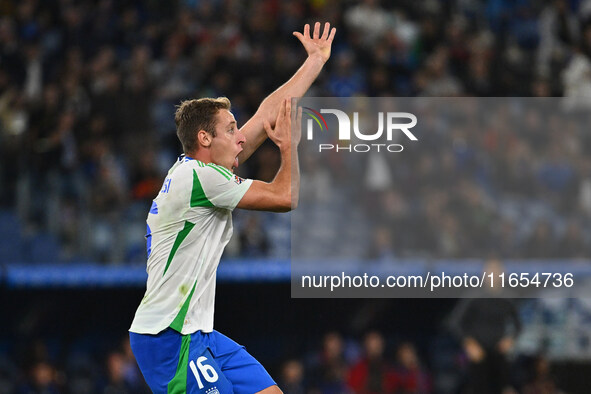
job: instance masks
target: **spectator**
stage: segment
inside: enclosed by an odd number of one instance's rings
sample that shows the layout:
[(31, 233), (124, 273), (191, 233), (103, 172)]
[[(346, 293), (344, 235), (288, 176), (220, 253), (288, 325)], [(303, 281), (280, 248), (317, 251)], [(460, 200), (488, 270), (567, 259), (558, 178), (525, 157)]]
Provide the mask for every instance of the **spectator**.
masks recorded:
[(432, 392), (432, 386), (430, 376), (421, 365), (420, 361), (415, 348), (413, 344), (409, 342), (403, 342), (398, 348), (396, 355), (396, 364), (394, 369), (395, 393), (403, 393), (407, 394), (416, 393), (428, 393)]
[(240, 243), (240, 255), (246, 257), (262, 257), (267, 255), (269, 250), (269, 240), (264, 227), (260, 221), (259, 216), (253, 215), (248, 215), (239, 235)]
[(317, 357), (312, 361), (311, 370), (311, 388), (323, 394), (329, 394), (346, 393), (346, 377), (347, 365), (344, 354), (343, 338), (336, 332), (329, 332), (324, 337), (321, 350)]
[(556, 254), (563, 257), (584, 259), (587, 255), (588, 249), (584, 241), (581, 226), (575, 221), (571, 221), (567, 226), (566, 230), (556, 247)]
[(380, 6), (379, 1), (373, 0), (364, 0), (364, 1), (350, 8), (345, 14), (345, 24), (357, 35), (364, 38), (364, 45), (374, 45), (379, 39), (383, 37), (390, 26), (390, 17), (386, 11)]
[(136, 394), (146, 394), (150, 392), (138, 366), (135, 358), (131, 349), (129, 337), (126, 336), (122, 342), (123, 369), (123, 374), (126, 385), (130, 388), (130, 392)]
[(302, 394), (306, 393), (304, 382), (304, 367), (300, 360), (292, 359), (285, 362), (282, 367), (281, 372), (281, 379), (278, 385), (285, 394)]
[(523, 252), (525, 257), (530, 258), (539, 258), (546, 259), (556, 257), (556, 248), (555, 239), (550, 224), (546, 221), (540, 221), (535, 225), (533, 233), (531, 235), (525, 243)]
[(392, 234), (388, 227), (383, 226), (379, 226), (374, 230), (373, 235), (372, 243), (369, 249), (369, 254), (367, 257), (372, 260), (390, 261), (394, 259), (395, 255), (395, 251), (392, 249), (393, 239)]
[(579, 20), (569, 7), (569, 3), (564, 0), (556, 0), (548, 4), (541, 14), (539, 20), (540, 42), (537, 52), (537, 70), (538, 75), (546, 77), (558, 66), (564, 63), (568, 57), (570, 50), (577, 41), (580, 29), (579, 24)]
[(556, 381), (551, 372), (549, 361), (544, 356), (540, 355), (535, 357), (532, 364), (532, 376), (521, 392), (524, 394), (535, 394), (539, 393), (548, 394), (559, 394), (564, 392), (562, 390), (558, 389)]
[[(460, 341), (469, 361), (466, 381), (461, 393), (506, 394), (513, 390), (507, 354), (512, 350), (515, 340), (521, 329), (521, 324), (516, 307), (510, 299), (486, 298), (474, 298), (472, 299), (462, 299), (456, 306), (450, 317), (450, 327)], [(502, 267), (499, 261), (490, 260), (484, 270), (498, 276)], [(499, 287), (495, 286), (487, 291), (498, 291)], [(494, 296), (494, 293), (486, 295)]]
[(55, 367), (47, 361), (39, 361), (34, 363), (30, 369), (29, 376), (26, 382), (18, 390), (19, 394), (54, 394), (63, 393), (61, 386), (58, 382), (58, 374)]
[(348, 384), (354, 393), (366, 394), (381, 393), (395, 393), (395, 378), (393, 372), (392, 366), (385, 360), (384, 353), (385, 348), (384, 339), (380, 333), (373, 331), (366, 334), (364, 340), (364, 353), (363, 358), (350, 369), (348, 373)]
[(130, 388), (125, 380), (125, 360), (123, 355), (119, 352), (111, 352), (107, 357), (106, 364), (107, 362), (107, 382), (102, 392), (104, 394), (122, 394), (131, 393)]
[(137, 160), (136, 165), (131, 174), (131, 196), (134, 200), (138, 200), (150, 205), (152, 200), (157, 196), (162, 186), (162, 180), (156, 167), (156, 153), (151, 149), (146, 147), (139, 156), (140, 156)]

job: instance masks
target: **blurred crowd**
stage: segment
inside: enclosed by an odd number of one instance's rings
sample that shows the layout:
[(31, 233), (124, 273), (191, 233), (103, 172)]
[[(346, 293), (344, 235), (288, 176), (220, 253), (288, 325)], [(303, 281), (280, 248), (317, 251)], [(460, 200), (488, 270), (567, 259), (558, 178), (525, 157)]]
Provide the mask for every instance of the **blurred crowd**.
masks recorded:
[[(385, 353), (386, 345), (384, 337), (380, 333), (372, 331), (366, 334), (361, 343), (351, 340), (346, 341), (338, 332), (330, 332), (326, 334), (319, 348), (310, 349), (309, 355), (299, 358), (287, 359), (277, 371), (277, 381), (286, 394), (310, 393), (427, 393), (432, 392), (432, 378), (419, 359), (415, 347), (408, 341), (398, 345), (392, 360)], [(38, 341), (28, 351), (27, 360), (19, 360), (22, 365), (11, 363), (6, 359), (0, 359), (0, 393), (48, 393), (52, 394), (65, 393), (88, 394), (100, 393), (141, 394), (150, 392), (144, 382), (131, 351), (128, 340), (124, 340), (121, 345), (106, 353), (75, 350), (61, 357), (52, 357), (47, 345)]]
[[(338, 28), (331, 59), (309, 94), (313, 96), (565, 96), (573, 109), (590, 108), (591, 84), (591, 2), (586, 0), (518, 1), (495, 0), (407, 1), (278, 1), (242, 2), (234, 0), (121, 1), (105, 0), (2, 0), (0, 8), (0, 209), (18, 214), (24, 241), (44, 233), (46, 243), (59, 244), (59, 259), (114, 262), (141, 261), (146, 257), (142, 242), (146, 212), (160, 188), (163, 176), (181, 151), (174, 132), (173, 107), (186, 97), (229, 96), (239, 125), (245, 122), (266, 95), (289, 78), (304, 59), (305, 52), (291, 33), (316, 20), (329, 21)], [(236, 243), (229, 251), (236, 256), (282, 256), (270, 228), (282, 225), (248, 217), (238, 221)], [(561, 168), (559, 158), (571, 152), (541, 152), (554, 167), (541, 170), (551, 187), (580, 187), (589, 200), (589, 160), (574, 163), (577, 168)], [(279, 157), (271, 144), (264, 144), (256, 156), (239, 168), (240, 175), (268, 180), (273, 176)], [(529, 249), (546, 258), (555, 252), (536, 247), (560, 248), (547, 242), (555, 229), (541, 221), (531, 233)], [(421, 158), (420, 171), (429, 173), (429, 168), (453, 172), (459, 158), (450, 152), (442, 152), (441, 157)], [(581, 230), (575, 221), (564, 228), (562, 241), (574, 257), (581, 255)], [(501, 163), (514, 171), (524, 148), (517, 143), (515, 149), (498, 155)], [(445, 255), (462, 257), (462, 242), (451, 236), (442, 241)], [(470, 182), (464, 182), (457, 191), (475, 203), (484, 199)], [(437, 224), (452, 234), (464, 225), (448, 215)], [(514, 173), (513, 186), (529, 196), (527, 174)], [(503, 136), (488, 133), (482, 149), (495, 150)], [(374, 237), (378, 244), (392, 236), (379, 228)], [(509, 234), (511, 225), (501, 221), (493, 224)], [(578, 155), (587, 156), (589, 144), (581, 144)], [(395, 208), (399, 197), (395, 192), (387, 197)], [(423, 248), (415, 239), (405, 244), (412, 248)], [(427, 198), (438, 199), (437, 192)]]
[(26, 394), (41, 393), (45, 394), (74, 393), (86, 394), (101, 393), (105, 394), (144, 393), (150, 392), (145, 383), (134, 357), (128, 339), (122, 341), (121, 346), (115, 346), (107, 352), (91, 352), (83, 346), (62, 347), (62, 349), (72, 349), (68, 354), (56, 354), (51, 347), (42, 341), (38, 340), (25, 349), (25, 356), (14, 356), (11, 363), (9, 358), (0, 357), (0, 392), (4, 394)]
[[(300, 147), (302, 173), (300, 206), (292, 213), (294, 234), (292, 251), (307, 257), (363, 258), (381, 261), (410, 258), (467, 258), (482, 259), (492, 255), (506, 259), (586, 259), (591, 250), (591, 139), (588, 132), (590, 113), (566, 109), (564, 98), (534, 100), (525, 98), (500, 99), (496, 98), (396, 99), (372, 99), (370, 105), (407, 110), (415, 114), (422, 122), (412, 129), (419, 141), (396, 140), (405, 147), (402, 153), (375, 152), (363, 153), (338, 152), (334, 149), (320, 152), (315, 144)], [(330, 136), (321, 143), (345, 145)], [(369, 121), (362, 130), (377, 130)], [(355, 105), (349, 105), (346, 110), (352, 113)], [(329, 119), (328, 128), (337, 127)]]
[[(368, 331), (359, 342), (348, 340), (336, 332), (329, 332), (324, 336), (320, 348), (303, 359), (290, 359), (283, 363), (280, 371), (278, 383), (285, 394), (376, 394), (381, 393), (394, 394), (463, 393), (540, 393), (557, 394), (561, 393), (546, 357), (538, 356), (519, 363), (511, 362), (512, 374), (507, 373), (507, 386), (497, 390), (500, 380), (500, 371), (493, 371), (482, 388), (471, 386), (474, 374), (469, 359), (461, 354), (448, 353), (448, 371), (435, 373), (432, 366), (428, 366), (413, 343), (408, 341), (400, 341), (392, 346), (386, 340), (382, 334), (376, 331)], [(515, 371), (524, 372), (521, 375)]]
[[(417, 394), (462, 392), (467, 393), (502, 392), (493, 389), (493, 385), (485, 386), (485, 391), (474, 391), (469, 388), (472, 372), (469, 358), (455, 350), (430, 349), (432, 357), (427, 363), (415, 345), (407, 340), (392, 341), (377, 331), (368, 331), (359, 339), (348, 338), (335, 331), (325, 333), (319, 343), (312, 344), (307, 353), (267, 366), (285, 394)], [(37, 341), (27, 349), (26, 357), (15, 357), (13, 363), (6, 358), (0, 358), (0, 393), (13, 394), (96, 394), (146, 394), (151, 392), (146, 385), (129, 346), (130, 342), (126, 339), (108, 351), (101, 350), (91, 351), (80, 346), (62, 347), (71, 350), (57, 356), (51, 352), (51, 347), (41, 341)], [(530, 358), (511, 362), (511, 373), (507, 377), (511, 392), (561, 394), (550, 363), (546, 357), (538, 355)], [(437, 357), (445, 359), (446, 365), (433, 367), (433, 350), (437, 350)], [(497, 383), (500, 372), (496, 371), (488, 378)]]

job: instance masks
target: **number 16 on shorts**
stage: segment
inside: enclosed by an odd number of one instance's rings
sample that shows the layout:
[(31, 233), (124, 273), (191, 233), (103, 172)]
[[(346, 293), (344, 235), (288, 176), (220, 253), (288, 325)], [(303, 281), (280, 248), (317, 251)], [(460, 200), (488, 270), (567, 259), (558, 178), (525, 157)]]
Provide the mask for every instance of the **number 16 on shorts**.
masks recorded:
[[(221, 394), (233, 392), (231, 383), (226, 379), (221, 370), (215, 361), (210, 351), (206, 348), (198, 358), (189, 361), (189, 369), (191, 370), (193, 378), (188, 377), (188, 381), (193, 381), (196, 386), (193, 390), (187, 390), (192, 393)], [(190, 382), (188, 386), (193, 386)]]

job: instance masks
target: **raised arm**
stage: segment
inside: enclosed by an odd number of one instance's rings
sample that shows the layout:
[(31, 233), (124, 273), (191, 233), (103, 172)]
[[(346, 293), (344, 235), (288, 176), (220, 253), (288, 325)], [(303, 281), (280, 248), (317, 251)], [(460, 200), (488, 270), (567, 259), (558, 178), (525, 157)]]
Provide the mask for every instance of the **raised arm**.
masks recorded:
[(310, 24), (305, 25), (303, 34), (299, 32), (293, 33), (301, 42), (307, 52), (308, 56), (304, 63), (292, 77), (263, 101), (255, 114), (241, 129), (246, 137), (246, 141), (238, 158), (241, 163), (247, 160), (251, 155), (264, 141), (267, 137), (264, 127), (266, 121), (273, 127), (283, 100), (293, 97), (302, 97), (317, 77), (331, 54), (331, 47), (337, 28), (330, 28), (330, 23), (325, 23), (324, 30), (320, 35), (321, 24), (316, 22), (312, 36), (310, 36)]
[[(281, 156), (281, 165), (273, 181), (269, 183), (255, 180), (237, 205), (238, 208), (279, 212), (286, 212), (297, 207), (299, 196), (300, 175), (297, 149), (301, 136), (301, 108), (292, 110), (290, 100), (286, 99), (279, 107), (274, 129), (269, 122), (265, 121), (264, 126), (266, 133), (279, 148)], [(291, 124), (295, 125), (292, 130)]]

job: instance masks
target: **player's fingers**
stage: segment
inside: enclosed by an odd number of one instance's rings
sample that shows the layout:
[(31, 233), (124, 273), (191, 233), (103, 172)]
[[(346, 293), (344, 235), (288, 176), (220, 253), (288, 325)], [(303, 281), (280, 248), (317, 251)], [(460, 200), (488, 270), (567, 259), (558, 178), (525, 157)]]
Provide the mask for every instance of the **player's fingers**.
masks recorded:
[(304, 27), (304, 38), (309, 38), (310, 36), (310, 25), (308, 24), (307, 23)]
[(318, 39), (320, 35), (320, 26), (321, 26), (320, 22), (316, 22), (314, 26), (313, 38), (316, 39)]
[(335, 36), (336, 32), (336, 28), (333, 27), (330, 33), (330, 36), (328, 38), (328, 42), (331, 43), (332, 43), (333, 40)]
[(283, 120), (285, 116), (286, 100), (284, 99), (281, 104), (280, 110), (279, 110), (277, 122), (278, 122)]
[(326, 40), (328, 37), (330, 30), (330, 23), (328, 22), (326, 22), (324, 28), (323, 33), (321, 38), (322, 40)]
[(289, 125), (291, 122), (291, 99), (289, 98), (285, 100), (285, 115), (286, 121)]
[(291, 122), (295, 124), (296, 120), (297, 122), (297, 117), (298, 105), (299, 99), (297, 98), (292, 98), (291, 101), (291, 108), (292, 106), (291, 115)]
[(293, 35), (297, 37), (299, 40), (299, 41), (303, 43), (304, 37), (305, 36), (301, 34), (303, 33), (297, 32), (293, 32)]
[(276, 120), (276, 125), (277, 125), (281, 122), (284, 115), (284, 100), (282, 100), (280, 104), (279, 111), (278, 109)]
[[(290, 117), (292, 124), (295, 124), (295, 115), (297, 111), (297, 101), (296, 103), (294, 98), (291, 101), (292, 105), (292, 109), (293, 108), (290, 113)], [(293, 107), (294, 104), (296, 107)]]
[(298, 107), (297, 115), (296, 120), (294, 138), (295, 136), (296, 141), (300, 142), (302, 131), (302, 114), (303, 112), (302, 107)]
[(296, 129), (301, 129), (302, 113), (302, 107), (298, 107), (296, 116), (295, 125)]
[(263, 127), (264, 125), (264, 130), (266, 131), (267, 135), (271, 135), (271, 134), (273, 130), (268, 120), (264, 120)]

